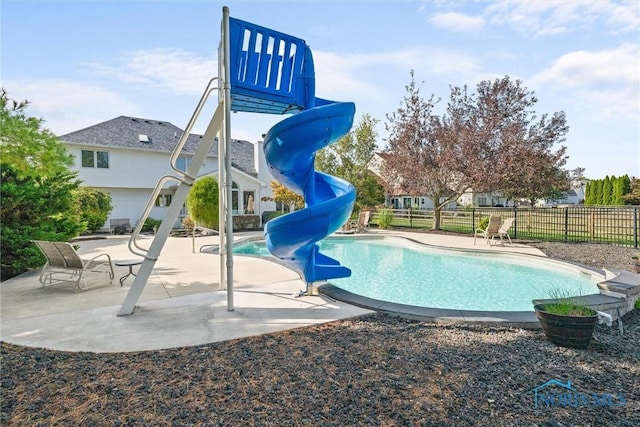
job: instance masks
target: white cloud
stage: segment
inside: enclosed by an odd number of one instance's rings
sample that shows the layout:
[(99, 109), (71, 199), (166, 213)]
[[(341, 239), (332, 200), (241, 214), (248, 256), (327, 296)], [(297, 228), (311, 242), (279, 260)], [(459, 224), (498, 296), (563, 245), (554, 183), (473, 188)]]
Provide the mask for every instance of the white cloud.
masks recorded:
[(640, 14), (636, 2), (616, 3), (605, 1), (532, 1), (528, 2), (497, 2), (487, 7), (484, 14), (488, 21), (497, 25), (507, 25), (519, 32), (536, 37), (571, 32), (590, 27), (600, 20), (610, 27), (611, 32), (637, 31), (640, 26)]
[(615, 49), (598, 51), (578, 51), (569, 53), (555, 60), (552, 65), (532, 78), (536, 85), (547, 85), (559, 92), (563, 92), (572, 97), (574, 103), (580, 103), (590, 107), (598, 115), (604, 117), (625, 116), (636, 120), (640, 112), (640, 51), (640, 45), (627, 43), (622, 45)]
[(137, 115), (137, 108), (121, 95), (90, 84), (58, 79), (54, 80), (24, 81), (20, 80), (2, 82), (10, 91), (9, 96), (14, 99), (26, 99), (31, 102), (27, 111), (28, 115), (45, 119), (44, 127), (48, 128), (56, 134), (61, 135), (113, 118), (114, 113)]
[(626, 43), (613, 50), (593, 51), (579, 51), (568, 53), (555, 60), (551, 66), (535, 76), (536, 80), (543, 82), (552, 82), (556, 84), (571, 87), (601, 84), (619, 84), (623, 85), (632, 84), (638, 85), (640, 81), (640, 45)]
[(180, 95), (201, 93), (209, 80), (218, 74), (217, 59), (202, 57), (181, 49), (154, 49), (152, 50), (140, 50), (125, 53), (119, 60), (119, 64), (113, 65), (101, 63), (94, 63), (88, 64), (89, 69), (97, 75), (113, 78), (130, 85), (142, 87), (152, 87), (168, 89), (174, 93)]
[(477, 16), (473, 16), (455, 12), (448, 12), (444, 13), (439, 13), (432, 16), (428, 19), (430, 23), (439, 28), (455, 32), (470, 32), (483, 30), (484, 24), (484, 18)]
[[(349, 55), (318, 51), (314, 51), (314, 60), (316, 67), (317, 89), (328, 92), (328, 96), (340, 96), (343, 100), (346, 96), (382, 100), (386, 98), (385, 89), (388, 85), (387, 77), (395, 74), (398, 69), (404, 70), (407, 84), (409, 80), (409, 71), (413, 69), (420, 71), (421, 75), (428, 77), (445, 78), (449, 81), (456, 80), (465, 80), (479, 72), (480, 66), (478, 59), (466, 53), (427, 47), (420, 47), (372, 54), (353, 54)], [(325, 96), (323, 92), (317, 92), (319, 96)]]

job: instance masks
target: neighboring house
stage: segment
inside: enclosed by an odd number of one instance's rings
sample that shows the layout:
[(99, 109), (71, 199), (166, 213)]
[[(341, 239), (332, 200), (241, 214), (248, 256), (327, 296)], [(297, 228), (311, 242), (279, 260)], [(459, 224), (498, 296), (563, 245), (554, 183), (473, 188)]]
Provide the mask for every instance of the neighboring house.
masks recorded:
[(461, 195), (458, 199), (458, 203), (463, 206), (486, 207), (513, 207), (514, 204), (513, 200), (508, 200), (498, 192), (486, 193), (476, 193), (471, 190)]
[(553, 200), (541, 200), (536, 203), (536, 206), (543, 207), (551, 207), (561, 205), (576, 205), (584, 203), (585, 194), (586, 181), (573, 181), (571, 184), (571, 189), (567, 192), (561, 197), (557, 199)]
[[(385, 206), (395, 209), (434, 209), (434, 204), (432, 199), (425, 195), (416, 197), (409, 195), (407, 191), (403, 188), (401, 183), (395, 183), (392, 187), (391, 192), (389, 189), (390, 185), (386, 185), (382, 170), (385, 153), (375, 152), (370, 162), (368, 168), (378, 179), (385, 189)], [(457, 205), (454, 200), (446, 205), (445, 209), (455, 209)]]
[[(169, 164), (170, 156), (184, 131), (169, 122), (123, 116), (113, 119), (59, 137), (74, 158), (73, 168), (85, 185), (105, 191), (111, 195), (113, 207), (109, 219), (129, 219), (133, 227), (137, 223), (156, 184), (163, 175), (175, 175)], [(261, 215), (264, 210), (275, 210), (275, 203), (261, 200), (273, 196), (269, 183), (273, 179), (265, 162), (261, 142), (253, 143), (240, 140), (232, 140), (231, 149), (233, 188), (231, 207), (234, 215), (250, 214)], [(178, 185), (176, 181), (169, 181), (162, 190), (149, 217), (162, 220)], [(177, 163), (177, 168), (184, 170), (188, 166), (202, 135), (190, 134)], [(213, 174), (217, 177), (218, 168), (217, 143), (213, 147), (201, 168), (198, 176)], [(104, 228), (110, 227), (108, 219)], [(188, 214), (183, 210), (182, 216)], [(175, 226), (180, 227), (179, 221)]]

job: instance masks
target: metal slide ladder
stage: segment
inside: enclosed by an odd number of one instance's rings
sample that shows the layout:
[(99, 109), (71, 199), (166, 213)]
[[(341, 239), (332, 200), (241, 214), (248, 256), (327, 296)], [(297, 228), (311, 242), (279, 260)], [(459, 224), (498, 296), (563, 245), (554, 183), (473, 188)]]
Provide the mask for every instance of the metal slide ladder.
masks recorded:
[[(160, 178), (157, 183), (142, 214), (129, 242), (129, 250), (134, 254), (144, 258), (138, 273), (117, 315), (123, 316), (132, 314), (163, 247), (181, 211), (191, 187), (195, 181), (202, 165), (215, 141), (216, 136), (222, 128), (224, 116), (224, 105), (220, 101), (186, 171), (181, 170), (176, 166), (176, 162), (188, 138), (195, 123), (212, 92), (220, 90), (214, 84), (220, 78), (216, 77), (210, 80), (185, 130), (171, 156), (170, 162), (171, 168), (175, 171), (175, 175), (167, 175)], [(167, 181), (175, 181), (179, 184), (160, 226), (157, 231), (149, 248), (142, 247), (137, 243), (141, 230), (153, 207), (157, 197)]]
[[(171, 167), (177, 173), (160, 178), (130, 239), (129, 248), (131, 252), (145, 258), (118, 314), (123, 317), (132, 313), (190, 190), (207, 155), (215, 140), (216, 135), (220, 132), (221, 140), (228, 144), (230, 137), (229, 111), (274, 114), (293, 114), (312, 108), (327, 101), (315, 98), (315, 74), (311, 51), (304, 40), (244, 21), (229, 17), (229, 9), (225, 6), (223, 10), (222, 35), (218, 58), (221, 76), (211, 79), (171, 157)], [(186, 171), (179, 170), (175, 164), (193, 126), (211, 93), (216, 89), (220, 91), (218, 105)], [(160, 226), (149, 248), (142, 248), (137, 241), (142, 227), (155, 203), (156, 198), (167, 181), (175, 181), (179, 184)], [(233, 310), (233, 251), (226, 253), (226, 274), (228, 310)], [(232, 229), (229, 207), (225, 205), (227, 233), (220, 224), (221, 234), (225, 233), (228, 247), (232, 245)], [(220, 181), (220, 185), (224, 184), (226, 192), (221, 203), (231, 198), (231, 181), (228, 176)], [(231, 168), (230, 153), (225, 153), (225, 164), (221, 168), (228, 173)], [(219, 157), (223, 156), (222, 152), (225, 144), (220, 143)], [(214, 81), (220, 82), (218, 89), (212, 86)], [(223, 272), (221, 263), (221, 285)]]

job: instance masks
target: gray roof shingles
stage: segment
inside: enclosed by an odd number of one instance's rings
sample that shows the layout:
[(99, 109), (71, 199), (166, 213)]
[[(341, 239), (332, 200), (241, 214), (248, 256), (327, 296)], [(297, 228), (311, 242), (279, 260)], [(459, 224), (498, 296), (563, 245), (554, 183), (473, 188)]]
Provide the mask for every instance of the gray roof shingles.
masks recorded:
[[(81, 145), (166, 152), (172, 152), (177, 144), (184, 131), (169, 122), (125, 116), (120, 116), (113, 119), (60, 136), (61, 141)], [(247, 141), (239, 140), (231, 140), (232, 165), (236, 168), (251, 175), (257, 175), (254, 159), (254, 145)], [(190, 134), (182, 152), (188, 154), (194, 154), (202, 135)], [(218, 150), (217, 144), (213, 144), (210, 154), (216, 157)], [(149, 139), (148, 143), (140, 141), (139, 135), (147, 135)]]

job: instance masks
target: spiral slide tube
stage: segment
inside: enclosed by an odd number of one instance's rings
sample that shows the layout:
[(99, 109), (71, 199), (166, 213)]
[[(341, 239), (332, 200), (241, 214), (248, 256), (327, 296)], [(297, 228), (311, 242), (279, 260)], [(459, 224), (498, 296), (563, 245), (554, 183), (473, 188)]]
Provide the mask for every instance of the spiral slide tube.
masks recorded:
[(349, 219), (355, 200), (355, 187), (344, 180), (314, 170), (315, 153), (319, 150), (347, 134), (351, 128), (355, 113), (355, 104), (348, 102), (333, 102), (328, 100), (326, 104), (305, 110), (280, 122), (271, 128), (264, 138), (264, 149), (266, 160), (271, 169), (272, 175), (282, 184), (295, 191), (303, 194), (305, 201), (305, 208), (271, 220), (265, 224), (265, 234), (266, 244), (269, 251), (302, 276), (307, 283), (350, 276), (352, 272), (337, 261), (319, 252), (318, 242), (337, 230)]

